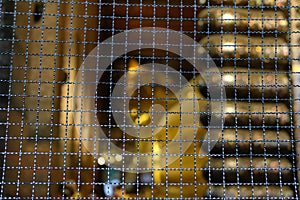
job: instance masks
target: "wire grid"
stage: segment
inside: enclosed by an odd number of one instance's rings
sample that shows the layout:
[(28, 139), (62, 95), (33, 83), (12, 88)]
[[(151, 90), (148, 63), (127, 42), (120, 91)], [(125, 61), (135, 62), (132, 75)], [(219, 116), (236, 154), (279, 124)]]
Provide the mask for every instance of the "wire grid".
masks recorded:
[[(101, 2), (73, 1), (7, 1), (1, 1), (1, 153), (1, 199), (68, 199), (72, 198), (95, 199), (126, 197), (145, 199), (150, 198), (181, 198), (258, 199), (298, 199), (298, 173), (296, 145), (298, 141), (295, 118), (297, 110), (294, 106), (293, 90), (297, 90), (298, 84), (292, 85), (292, 69), (294, 61), (291, 50), (299, 45), (292, 42), (296, 27), (292, 24), (300, 18), (292, 15), (300, 9), (294, 1), (276, 1), (278, 6), (267, 5), (252, 5), (253, 1), (249, 0), (244, 3), (225, 1), (198, 2), (168, 1), (164, 2), (126, 1)], [(72, 119), (75, 112), (72, 101), (76, 99), (72, 92), (77, 83), (74, 74), (91, 49), (110, 36), (134, 28), (140, 28), (146, 26), (155, 26), (176, 29), (198, 41), (206, 48), (217, 65), (225, 82), (227, 107), (222, 116), (225, 125), (220, 135), (220, 139), (206, 161), (200, 161), (195, 153), (200, 140), (193, 142), (192, 165), (189, 165), (188, 152), (178, 152), (179, 164), (161, 169), (155, 169), (148, 173), (137, 172), (132, 174), (109, 167), (112, 158), (108, 156), (108, 163), (101, 165), (101, 155), (94, 151), (88, 151), (84, 144), (83, 124), (75, 124)], [(142, 64), (146, 62), (170, 64), (174, 62), (182, 73), (188, 71), (184, 61), (175, 57), (168, 53), (157, 53), (153, 50), (149, 53), (137, 49), (136, 52), (123, 56), (112, 66), (122, 72), (129, 64), (129, 59), (135, 59)], [(114, 128), (108, 100), (102, 100), (98, 105), (104, 114), (103, 125), (107, 127), (108, 136), (119, 141), (119, 146), (123, 149), (131, 144), (136, 153), (146, 144), (139, 140), (133, 140), (122, 133), (115, 139), (113, 134)], [(102, 78), (107, 92), (98, 91), (103, 99), (108, 99), (112, 91), (115, 77), (121, 77), (107, 68), (107, 77)], [(143, 99), (143, 89), (138, 89), (137, 94), (137, 106), (141, 107)], [(151, 147), (150, 154), (154, 154), (154, 146), (165, 141), (149, 141)], [(165, 90), (160, 94), (164, 100), (168, 100), (169, 91)], [(202, 85), (200, 89), (205, 99), (210, 96)], [(154, 86), (151, 90), (149, 100), (154, 104)], [(209, 119), (206, 115), (202, 119), (203, 125), (209, 125)], [(275, 18), (265, 18), (266, 12), (272, 12)], [(225, 17), (226, 8), (234, 12)], [(112, 178), (117, 179), (120, 183), (111, 184)], [(166, 82), (171, 77), (166, 69)], [(90, 123), (94, 127), (100, 126), (98, 122)], [(279, 24), (286, 19), (287, 24)], [(184, 123), (178, 127), (184, 129)], [(138, 121), (143, 113), (140, 111)], [(75, 127), (80, 127), (77, 133)], [(177, 84), (181, 87), (181, 80)]]

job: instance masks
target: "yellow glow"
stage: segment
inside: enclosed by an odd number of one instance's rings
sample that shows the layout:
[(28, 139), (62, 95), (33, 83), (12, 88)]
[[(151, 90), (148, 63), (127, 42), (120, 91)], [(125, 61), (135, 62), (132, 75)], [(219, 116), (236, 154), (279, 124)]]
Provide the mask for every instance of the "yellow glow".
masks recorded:
[(138, 117), (138, 110), (136, 108), (132, 108), (134, 109), (131, 109), (130, 114), (130, 116), (134, 119)]
[(132, 59), (130, 60), (129, 61), (128, 68), (129, 72), (131, 70), (138, 70), (139, 64), (137, 61), (138, 60)]
[(76, 191), (72, 196), (72, 199), (78, 199), (82, 197), (83, 196), (79, 195), (81, 194)]
[(145, 114), (147, 113), (143, 114), (138, 118), (135, 119), (135, 123), (138, 124), (142, 125), (146, 125), (150, 123), (150, 118), (149, 114)]
[(256, 52), (261, 53), (262, 48), (260, 47), (256, 47), (255, 50), (256, 48)]

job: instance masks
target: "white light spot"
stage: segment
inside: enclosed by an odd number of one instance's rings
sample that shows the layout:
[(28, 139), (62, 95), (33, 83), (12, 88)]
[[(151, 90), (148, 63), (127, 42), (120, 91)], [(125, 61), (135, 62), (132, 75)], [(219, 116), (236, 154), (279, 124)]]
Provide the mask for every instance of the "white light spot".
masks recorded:
[(223, 51), (231, 52), (235, 50), (235, 44), (233, 43), (224, 43), (223, 47)]
[(234, 113), (235, 111), (235, 109), (230, 107), (227, 107), (226, 110), (227, 113)]
[(233, 15), (229, 13), (225, 13), (223, 16), (223, 19), (226, 20), (234, 20), (234, 15)]
[(97, 161), (99, 165), (104, 165), (105, 163), (105, 158), (103, 157), (99, 157)]
[(234, 77), (231, 75), (224, 75), (223, 78), (224, 81), (229, 82), (234, 82)]

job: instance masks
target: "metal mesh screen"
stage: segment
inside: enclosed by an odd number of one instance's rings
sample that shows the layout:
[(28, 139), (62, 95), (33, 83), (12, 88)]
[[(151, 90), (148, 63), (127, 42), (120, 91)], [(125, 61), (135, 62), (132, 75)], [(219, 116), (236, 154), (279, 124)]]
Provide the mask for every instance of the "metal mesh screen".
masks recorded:
[(299, 199), (299, 122), (300, 70), (299, 55), (300, 3), (296, 0), (138, 0), (74, 1), (2, 0), (0, 4), (0, 153), (0, 199), (162, 199), (166, 198), (177, 199), (193, 198), (202, 199)]

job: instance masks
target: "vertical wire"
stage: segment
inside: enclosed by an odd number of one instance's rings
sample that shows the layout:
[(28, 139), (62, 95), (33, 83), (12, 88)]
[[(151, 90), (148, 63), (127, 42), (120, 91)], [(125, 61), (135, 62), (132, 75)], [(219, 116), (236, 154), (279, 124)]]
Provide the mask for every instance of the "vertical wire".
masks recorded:
[[(179, 107), (180, 107), (179, 111), (180, 121), (179, 126), (180, 136), (179, 155), (179, 163), (180, 167), (179, 174), (179, 190), (180, 190), (179, 194), (181, 199), (183, 198), (183, 173), (182, 175), (183, 168), (182, 170), (183, 164), (182, 166), (183, 161), (182, 157), (186, 155), (183, 154), (182, 147), (182, 143), (186, 141), (182, 141), (182, 129), (184, 128), (184, 124), (182, 124), (182, 107), (181, 103), (179, 103)], [(182, 6), (183, 8), (182, 2), (184, 0), (180, 0), (180, 32), (184, 31), (183, 30), (183, 26), (182, 28), (184, 22), (183, 15)], [(180, 100), (185, 100), (183, 96), (182, 95), (182, 76), (181, 77), (180, 75), (179, 85), (180, 91), (179, 89), (180, 95)], [(183, 57), (182, 56), (182, 46), (184, 45), (182, 42), (182, 33), (180, 37), (180, 43), (179, 41), (180, 47), (180, 57)], [(182, 71), (185, 69), (182, 69), (182, 59), (180, 58), (179, 67), (179, 71), (181, 75), (182, 75)], [(194, 107), (195, 109), (195, 105), (193, 105)], [(183, 87), (185, 87), (184, 85)], [(195, 95), (194, 93), (193, 95)], [(187, 98), (189, 98), (188, 96)], [(196, 189), (195, 190), (196, 192)]]
[[(166, 181), (165, 179), (166, 196), (164, 197), (168, 198), (169, 196), (169, 162), (168, 158), (169, 146), (169, 128), (170, 127), (166, 126), (166, 164), (165, 162), (166, 168)], [(168, 30), (167, 29), (166, 36), (166, 66), (170, 66), (169, 65), (169, 41), (170, 35)], [(167, 6), (167, 23), (166, 28), (169, 29), (170, 27), (170, 8), (171, 7)], [(166, 74), (166, 79), (165, 81), (167, 86), (169, 84), (168, 69), (168, 67), (167, 67), (165, 72)], [(165, 92), (165, 96), (168, 97), (169, 93), (168, 89), (166, 88)], [(166, 115), (166, 124), (170, 123), (169, 122), (169, 117), (170, 116)], [(167, 103), (166, 104), (166, 111), (170, 110), (169, 109), (169, 107)], [(170, 0), (167, 0), (167, 5), (170, 5)]]
[[(155, 182), (154, 178), (155, 168), (154, 154), (155, 150), (154, 147), (155, 143), (154, 142), (155, 138), (154, 131), (154, 127), (155, 125), (153, 124), (154, 120), (154, 106), (152, 106), (151, 110), (152, 114), (151, 119), (151, 142), (151, 152), (152, 156), (151, 161), (151, 198), (153, 199), (155, 194), (154, 193), (155, 188), (154, 186)], [(153, 40), (152, 59), (152, 82), (153, 84), (155, 80), (154, 76), (155, 54), (155, 34), (153, 31)], [(156, 27), (156, 17), (157, 11), (156, 13), (157, 2), (158, 1), (154, 0), (153, 11), (153, 27)], [(154, 85), (152, 85), (151, 90), (151, 98), (152, 96), (151, 104), (154, 105), (155, 96), (154, 91)]]
[[(112, 116), (113, 109), (111, 101), (109, 101), (109, 109), (108, 132), (108, 153), (107, 170), (106, 168), (107, 174), (107, 184), (111, 185), (113, 184), (111, 180), (110, 180), (112, 176), (111, 171), (111, 143), (114, 141), (111, 139), (112, 133), (113, 135), (111, 128), (113, 127)], [(112, 19), (112, 35), (111, 52), (111, 62), (112, 64), (115, 58), (112, 55), (114, 55), (114, 39), (113, 37), (115, 33), (115, 25), (116, 11), (116, 7), (115, 0), (113, 0), (112, 6), (113, 4)], [(109, 95), (111, 98), (113, 90), (113, 65), (110, 65), (109, 81)], [(109, 186), (107, 189), (109, 190)]]
[[(250, 38), (251, 32), (250, 20), (251, 22), (250, 8), (251, 10), (250, 4), (250, 0), (248, 0), (247, 13), (247, 37), (247, 50), (248, 54), (247, 57), (248, 57), (247, 61), (248, 81), (248, 111), (250, 114), (251, 110), (251, 59), (250, 61), (251, 55), (250, 56), (251, 51), (251, 47), (250, 46), (251, 42)], [(253, 162), (253, 148), (252, 143), (253, 139), (252, 120), (252, 116), (249, 114), (248, 122), (249, 126), (249, 138), (250, 144), (249, 148), (250, 152), (249, 158), (250, 156), (250, 167), (251, 187), (251, 195), (253, 199), (255, 194), (254, 191), (254, 181)]]
[[(52, 156), (53, 154), (53, 142), (54, 138), (53, 131), (53, 126), (55, 126), (54, 116), (55, 108), (56, 110), (55, 103), (55, 88), (56, 90), (55, 84), (57, 84), (56, 81), (56, 72), (58, 71), (57, 68), (57, 60), (58, 42), (59, 28), (56, 28), (55, 35), (55, 41), (54, 56), (54, 67), (53, 81), (54, 81), (52, 89), (52, 95), (53, 93), (52, 101), (51, 105), (52, 103), (51, 111), (52, 109), (51, 116), (51, 128), (49, 138), (49, 151), (48, 168), (47, 181), (48, 179), (47, 188), (47, 198), (50, 198), (51, 177)], [(57, 2), (56, 21), (56, 27), (59, 27), (60, 7), (61, 2), (58, 0)], [(47, 3), (44, 3), (44, 8), (43, 13), (45, 13)]]
[[(292, 49), (291, 47), (295, 44), (292, 44), (292, 40), (291, 36), (293, 32), (292, 31), (291, 23), (288, 23), (288, 66), (289, 88), (288, 86), (289, 92), (289, 110), (291, 119), (290, 132), (291, 141), (292, 155), (292, 169), (293, 173), (294, 183), (295, 198), (297, 199), (300, 197), (299, 194), (300, 191), (299, 180), (297, 185), (297, 173), (296, 171), (300, 169), (298, 168), (297, 169), (296, 160), (297, 155), (295, 151), (295, 150), (297, 146), (296, 138), (295, 133), (296, 135), (297, 131), (294, 132), (294, 121), (293, 123), (294, 118), (293, 116), (294, 112), (294, 108), (293, 103), (294, 103), (292, 87), (292, 70), (291, 66), (293, 60), (291, 60), (292, 56)], [(291, 22), (292, 18), (291, 13), (291, 0), (288, 0), (287, 10), (288, 12), (287, 17), (289, 22)], [(299, 166), (300, 159), (298, 159), (298, 166)], [(295, 19), (299, 21), (299, 18)], [(300, 10), (299, 6), (298, 9)], [(300, 44), (296, 45), (299, 46), (299, 45)], [(299, 110), (295, 111), (298, 112), (298, 111)], [(299, 176), (298, 179), (300, 178)]]
[[(126, 142), (128, 141), (126, 138), (126, 126), (127, 126), (126, 122), (126, 118), (127, 108), (129, 111), (130, 107), (126, 108), (126, 89), (124, 89), (123, 99), (124, 111), (123, 109), (124, 114), (123, 121), (123, 125), (124, 129), (122, 143), (123, 141), (122, 147), (123, 155), (124, 153), (123, 157), (125, 157), (126, 147)], [(130, 8), (129, 0), (126, 0), (125, 8), (126, 8), (125, 30), (126, 32), (125, 47), (124, 52), (127, 52), (128, 46), (128, 35), (127, 30), (129, 30), (129, 6)], [(125, 159), (122, 159), (122, 169), (123, 167), (122, 174), (122, 178), (121, 182), (122, 188), (122, 198), (124, 198), (126, 188), (125, 169)], [(128, 82), (127, 81), (127, 74), (128, 68), (127, 66), (128, 64), (127, 59), (128, 61), (127, 54), (125, 54), (124, 57), (124, 83)], [(127, 85), (124, 86), (127, 87)]]
[[(208, 152), (208, 165), (207, 163), (208, 169), (208, 186), (209, 184), (208, 191), (208, 198), (212, 198), (212, 191), (211, 187), (212, 179), (212, 175), (211, 164), (212, 156), (210, 152)], [(207, 32), (206, 32), (208, 39), (207, 49), (208, 53), (209, 54), (211, 50), (210, 47), (210, 1), (208, 0), (207, 3), (207, 8), (206, 6), (208, 13), (207, 19), (208, 23)], [(210, 129), (208, 125), (207, 130), (207, 138), (211, 138), (210, 135)], [(209, 86), (208, 84), (207, 94), (206, 94), (208, 98), (206, 99), (209, 100)], [(206, 69), (210, 68), (209, 67), (209, 60), (207, 60), (206, 65)], [(209, 74), (205, 73), (206, 79), (207, 81), (209, 77)], [(211, 118), (207, 117), (208, 123), (206, 124), (210, 124), (210, 119)], [(210, 111), (211, 110), (210, 108), (207, 114), (208, 114), (209, 117)], [(224, 183), (223, 192), (225, 189), (225, 185)], [(208, 108), (210, 106), (209, 103), (207, 104)], [(208, 144), (208, 148), (210, 148), (210, 144)], [(222, 49), (221, 47), (221, 51), (222, 53)], [(222, 165), (223, 167), (223, 162)], [(223, 3), (223, 0), (222, 1)], [(222, 60), (221, 61), (222, 63)], [(223, 176), (224, 178), (224, 175)]]
[[(68, 124), (70, 111), (69, 109), (70, 103), (71, 93), (70, 89), (71, 71), (72, 70), (71, 63), (71, 57), (76, 55), (72, 55), (72, 45), (75, 44), (72, 40), (77, 37), (74, 34), (73, 30), (74, 6), (74, 2), (75, 1), (71, 0), (70, 4), (71, 4), (71, 11), (69, 16), (70, 18), (69, 34), (69, 41), (65, 42), (69, 44), (68, 51), (67, 56), (68, 54), (67, 69), (67, 79), (66, 77), (67, 83), (66, 102), (66, 108), (65, 113), (66, 111), (65, 127), (65, 131), (63, 139), (62, 139), (64, 143), (63, 148), (64, 148), (63, 155), (63, 165), (62, 190), (62, 194), (65, 194), (66, 190), (66, 184), (73, 184), (72, 182), (68, 183), (66, 178), (67, 174), (67, 167), (68, 151), (67, 147), (68, 139), (68, 130), (70, 125)], [(69, 4), (69, 2), (66, 3)], [(77, 124), (74, 125), (77, 126)]]
[[(23, 139), (25, 131), (25, 127), (24, 129), (25, 123), (25, 113), (27, 109), (26, 108), (25, 102), (26, 96), (26, 90), (27, 82), (26, 80), (28, 67), (29, 59), (28, 48), (29, 50), (29, 43), (30, 42), (26, 41), (26, 45), (25, 49), (26, 53), (25, 60), (24, 72), (23, 81), (23, 93), (22, 104), (21, 123), (20, 142), (20, 146), (18, 164), (18, 171), (17, 178), (18, 184), (17, 182), (16, 196), (19, 196), (21, 181), (22, 162), (22, 158), (23, 150), (22, 152), (23, 146)], [(30, 32), (31, 31), (27, 30), (26, 39), (29, 40), (30, 36)], [(30, 14), (27, 18), (27, 23), (30, 24)], [(28, 12), (30, 12), (31, 8), (31, 3), (30, 3), (28, 8)], [(17, 11), (17, 6), (16, 6), (15, 11), (16, 13)], [(17, 2), (16, 0), (16, 4), (17, 5), (18, 0)], [(15, 27), (13, 30), (15, 31)]]
[[(220, 63), (219, 70), (221, 67), (221, 71), (224, 65), (223, 61), (223, 40), (224, 34), (223, 27), (224, 19), (223, 21), (224, 7), (224, 0), (222, 0), (220, 8), (221, 10), (221, 23), (220, 30), (219, 34), (221, 35), (220, 38), (219, 44), (217, 44), (221, 47), (220, 56)], [(224, 137), (224, 132), (222, 132), (222, 177), (223, 193), (223, 197), (227, 196), (226, 195), (226, 174), (225, 161), (227, 155), (225, 154), (224, 143), (223, 145)]]
[(264, 6), (261, 6), (261, 15), (262, 31), (261, 35), (262, 43), (261, 47), (262, 51), (261, 60), (261, 66), (262, 74), (261, 72), (262, 86), (262, 96), (261, 100), (262, 104), (262, 113), (261, 111), (262, 117), (262, 123), (264, 147), (264, 170), (266, 189), (266, 197), (269, 198), (269, 192), (268, 173), (267, 159), (266, 142), (266, 135), (265, 114), (265, 110), (264, 105), (265, 107), (264, 100), (264, 76), (265, 71), (264, 66), (265, 68), (264, 63), (267, 58), (265, 58), (265, 52), (264, 54), (265, 48), (272, 48), (273, 46), (273, 44), (268, 44), (265, 46), (264, 40), (265, 42), (264, 31)]
[[(278, 71), (278, 61), (276, 58), (275, 62), (275, 70), (274, 74), (275, 78), (275, 95), (276, 113), (276, 138), (278, 142), (277, 141), (278, 157), (278, 165), (279, 179), (279, 183), (280, 197), (283, 197), (282, 184), (282, 176), (281, 159), (280, 146), (279, 139), (280, 141), (279, 132), (279, 116), (278, 111), (279, 113), (278, 106), (278, 81), (277, 76), (279, 72)], [(274, 10), (275, 14), (274, 16), (275, 34), (275, 44), (278, 43), (278, 22), (277, 24), (278, 19), (277, 10), (277, 6), (274, 6)], [(275, 48), (275, 54), (274, 52), (275, 57), (279, 56), (278, 55), (277, 49), (280, 48), (285, 48), (285, 46), (280, 46), (277, 48)], [(275, 2), (274, 4), (276, 5), (277, 0), (275, 0)], [(282, 113), (285, 114), (289, 114), (287, 113)]]
[[(197, 118), (197, 114), (194, 114), (194, 127), (193, 136), (194, 134), (193, 143), (193, 157), (194, 166), (195, 166), (193, 170), (194, 174), (193, 173), (194, 189), (194, 198), (198, 197), (197, 196), (197, 192), (198, 188), (202, 183), (198, 183), (197, 178), (197, 171), (199, 170), (197, 166), (197, 142), (197, 126), (201, 126), (201, 124), (196, 122), (199, 120), (200, 122), (200, 116), (198, 120)], [(194, 46), (197, 46), (197, 1), (195, 0), (193, 2), (193, 38), (195, 42)], [(194, 79), (192, 83), (193, 85), (193, 91), (196, 91), (199, 90), (198, 85), (199, 84), (197, 81), (197, 76), (195, 73), (195, 69), (193, 69), (193, 79)], [(196, 59), (196, 50), (194, 47), (193, 56), (193, 64), (195, 67)], [(195, 111), (196, 106), (195, 102), (196, 96), (195, 92), (193, 94), (193, 105)], [(181, 164), (180, 169), (182, 166)], [(196, 99), (199, 100), (201, 99)]]
[(138, 158), (137, 156), (136, 177), (136, 183), (137, 187), (136, 188), (136, 194), (138, 199), (141, 194), (140, 193), (140, 181), (139, 183), (140, 177), (140, 171), (139, 173), (140, 168), (139, 165), (140, 159), (139, 155), (141, 155), (140, 152), (141, 134), (140, 136), (141, 130), (141, 123), (140, 118), (143, 113), (141, 111), (141, 103), (142, 99), (141, 92), (141, 72), (140, 67), (141, 63), (142, 51), (141, 53), (142, 35), (142, 31), (143, 24), (142, 26), (143, 16), (143, 12), (142, 14), (143, 6), (143, 0), (140, 0), (139, 7), (140, 7), (139, 18), (139, 27), (141, 31), (140, 32), (138, 40), (139, 47), (138, 54), (138, 62), (137, 89), (137, 100), (138, 120), (138, 131), (137, 146), (137, 150)]
[[(238, 140), (238, 115), (241, 113), (238, 113), (238, 106), (237, 106), (239, 101), (237, 93), (237, 75), (238, 71), (237, 70), (237, 61), (238, 60), (234, 59), (234, 64), (233, 68), (234, 74), (234, 101), (235, 109), (234, 107), (235, 113), (235, 137), (236, 141)], [(240, 179), (239, 172), (240, 174), (239, 163), (239, 148), (238, 142), (236, 142), (235, 143), (235, 156), (236, 166), (237, 186), (237, 197), (240, 198), (241, 196), (241, 188)], [(234, 50), (234, 58), (237, 58), (237, 48), (240, 48), (239, 45), (244, 45), (242, 44), (238, 44), (237, 38), (237, 34), (239, 33), (237, 29), (237, 21), (240, 19), (237, 19), (237, 15), (236, 10), (237, 8), (236, 1), (234, 1), (234, 20), (235, 18), (234, 25), (234, 45), (235, 43)], [(246, 169), (241, 169), (244, 170)]]
[[(95, 199), (97, 194), (96, 191), (96, 186), (100, 184), (96, 182), (98, 180), (96, 176), (99, 175), (95, 172), (99, 169), (97, 166), (96, 158), (101, 155), (97, 153), (97, 141), (99, 141), (97, 137), (97, 125), (99, 125), (99, 123), (97, 120), (97, 113), (98, 103), (97, 99), (99, 98), (98, 90), (96, 88), (95, 95), (96, 99), (95, 103), (94, 118), (94, 130), (93, 137), (94, 141), (93, 146), (93, 170), (92, 175), (93, 173), (92, 184), (92, 194), (89, 196), (93, 199)], [(97, 44), (99, 44), (101, 40), (101, 32), (102, 10), (102, 2), (98, 2), (98, 23), (97, 30), (96, 30), (98, 34), (97, 35)], [(100, 78), (98, 74), (99, 70), (100, 63), (99, 62), (99, 45), (97, 45), (96, 64), (96, 85), (98, 84), (97, 80), (101, 79)]]
[[(88, 183), (82, 183), (81, 180), (81, 169), (84, 167), (81, 167), (82, 157), (82, 134), (83, 122), (82, 115), (80, 115), (80, 122), (79, 141), (78, 154), (77, 152), (78, 158), (78, 162), (77, 181), (77, 187), (78, 199), (80, 196), (81, 184), (90, 184)], [(84, 17), (83, 30), (83, 46), (82, 55), (77, 55), (82, 57), (81, 60), (82, 65), (82, 69), (81, 80), (86, 80), (84, 79), (85, 73), (84, 60), (85, 58), (87, 38), (86, 39), (87, 31), (87, 19), (89, 18), (88, 13), (88, 6), (89, 4), (87, 0), (84, 3), (84, 12), (83, 19)], [(81, 89), (81, 102), (80, 106), (81, 110), (84, 110), (84, 107), (82, 98), (85, 98), (84, 95), (83, 89)]]
[[(35, 194), (35, 188), (37, 172), (37, 154), (38, 150), (39, 132), (39, 126), (42, 124), (39, 122), (40, 112), (42, 109), (40, 106), (42, 97), (41, 94), (42, 77), (43, 68), (42, 67), (42, 62), (43, 52), (42, 54), (44, 43), (44, 31), (42, 28), (41, 36), (40, 48), (39, 65), (39, 73), (37, 83), (38, 81), (38, 90), (37, 99), (36, 118), (35, 138), (34, 153), (34, 157), (33, 172), (32, 191), (32, 198), (34, 198)], [(42, 26), (43, 28), (44, 22), (44, 18), (42, 15)]]

